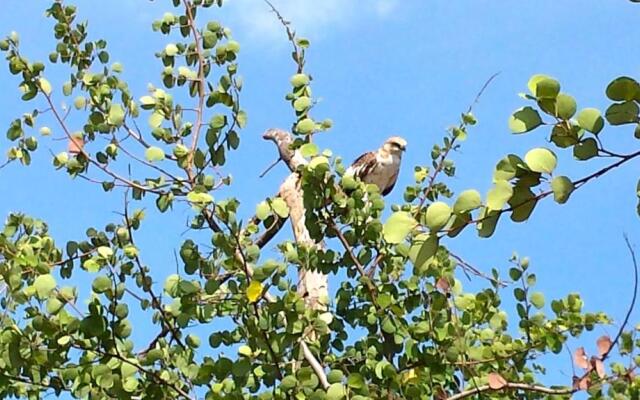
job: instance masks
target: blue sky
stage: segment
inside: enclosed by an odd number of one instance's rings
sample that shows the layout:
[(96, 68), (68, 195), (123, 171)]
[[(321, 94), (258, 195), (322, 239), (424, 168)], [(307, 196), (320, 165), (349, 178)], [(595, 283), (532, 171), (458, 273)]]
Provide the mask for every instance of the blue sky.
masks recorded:
[[(333, 119), (335, 128), (316, 137), (319, 144), (350, 161), (396, 133), (409, 141), (399, 185), (388, 198), (389, 204), (402, 202), (402, 187), (413, 182), (412, 166), (428, 163), (431, 147), (458, 118), (490, 75), (501, 72), (474, 110), (479, 122), (455, 158), (458, 168), (457, 177), (448, 182), (457, 191), (475, 187), (484, 193), (490, 188), (493, 166), (507, 153), (523, 154), (532, 147), (545, 146), (548, 135), (543, 129), (526, 135), (510, 135), (506, 121), (511, 112), (526, 103), (516, 94), (525, 91), (528, 77), (539, 72), (559, 78), (564, 91), (577, 98), (579, 107), (607, 108), (604, 90), (609, 81), (620, 75), (639, 76), (640, 58), (637, 50), (639, 6), (626, 1), (585, 0), (500, 2), (489, 0), (372, 0), (364, 3), (353, 0), (272, 0), (278, 8), (311, 43), (306, 69), (312, 74), (314, 95), (322, 99), (313, 116)], [(530, 256), (538, 281), (548, 300), (580, 291), (589, 310), (604, 310), (620, 322), (631, 295), (631, 263), (621, 235), (626, 232), (633, 243), (640, 243), (635, 191), (638, 163), (632, 162), (575, 192), (565, 206), (548, 199), (537, 206), (530, 221), (517, 225), (504, 217), (492, 239), (478, 239), (472, 229), (447, 244), (455, 252), (485, 271), (495, 266), (506, 272), (512, 251)], [(284, 97), (294, 70), (286, 37), (265, 4), (257, 0), (229, 0), (228, 9), (207, 13), (206, 18), (224, 21), (241, 44), (240, 69), (245, 81), (242, 102), (249, 115), (249, 124), (241, 135), (241, 146), (224, 169), (235, 177), (233, 189), (242, 202), (243, 215), (251, 215), (257, 202), (274, 193), (286, 170), (280, 165), (261, 180), (257, 176), (276, 157), (273, 148), (259, 137), (269, 127), (290, 127), (293, 115)], [(122, 196), (114, 192), (105, 196), (100, 188), (51, 169), (49, 150), (59, 152), (63, 142), (44, 140), (31, 168), (12, 165), (0, 170), (0, 215), (19, 209), (47, 221), (60, 241), (81, 237), (88, 226), (100, 227), (118, 217), (113, 213), (121, 209)], [(165, 38), (150, 31), (151, 22), (171, 6), (169, 1), (115, 0), (107, 2), (77, 0), (81, 19), (89, 19), (91, 36), (107, 38), (113, 61), (124, 63), (124, 75), (139, 98), (149, 82), (158, 84), (161, 67), (152, 54), (164, 47)], [(5, 0), (5, 10), (0, 16), (0, 35), (15, 30), (21, 34), (24, 53), (32, 59), (45, 59), (54, 46), (50, 35), (52, 23), (43, 17), (46, 1)], [(173, 252), (189, 234), (182, 235), (189, 210), (178, 207), (169, 219), (149, 207), (141, 238), (143, 257), (155, 271), (175, 272)], [(33, 107), (20, 101), (17, 82), (2, 66), (0, 126), (7, 127), (10, 121)], [(570, 151), (559, 151), (558, 173), (578, 179), (606, 164), (597, 160), (575, 162)], [(631, 127), (607, 128), (601, 135), (606, 145), (623, 153), (637, 150)], [(550, 368), (558, 383), (570, 381), (571, 368), (564, 354)], [(66, 76), (59, 67), (48, 69), (50, 81), (59, 88)], [(290, 237), (288, 227), (278, 239)], [(2, 135), (3, 148), (10, 146)]]

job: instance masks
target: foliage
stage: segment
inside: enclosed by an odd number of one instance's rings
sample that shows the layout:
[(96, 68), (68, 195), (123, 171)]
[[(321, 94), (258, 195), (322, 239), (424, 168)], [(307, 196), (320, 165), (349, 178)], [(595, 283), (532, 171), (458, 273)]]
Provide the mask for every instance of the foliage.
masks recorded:
[[(255, 206), (256, 217), (243, 224), (237, 198), (216, 198), (220, 188), (232, 183), (223, 166), (238, 146), (248, 116), (239, 103), (242, 85), (237, 62), (240, 47), (222, 23), (197, 19), (203, 9), (222, 6), (222, 0), (173, 0), (173, 8), (154, 23), (153, 30), (168, 37), (166, 45), (155, 53), (160, 63), (161, 82), (142, 95), (133, 93), (121, 74), (123, 65), (112, 63), (106, 40), (91, 40), (86, 22), (77, 22), (76, 7), (55, 0), (47, 11), (55, 40), (48, 64), (31, 61), (21, 53), (18, 33), (12, 33), (0, 42), (9, 67), (32, 110), (9, 124), (7, 160), (29, 165), (33, 151), (54, 131), (65, 135), (69, 150), (52, 156), (53, 168), (100, 185), (106, 193), (125, 192), (122, 218), (101, 229), (88, 227), (86, 237), (60, 245), (50, 236), (45, 222), (17, 212), (8, 216), (0, 236), (0, 274), (2, 278), (0, 350), (0, 392), (3, 397), (40, 397), (43, 392), (67, 393), (74, 397), (252, 399), (460, 399), (484, 392), (484, 398), (568, 398), (577, 391), (587, 391), (591, 398), (633, 398), (639, 396), (640, 382), (634, 375), (638, 342), (626, 319), (615, 338), (600, 337), (590, 359), (582, 347), (574, 354), (575, 364), (584, 370), (562, 386), (544, 386), (544, 367), (535, 360), (547, 353), (559, 354), (567, 341), (612, 320), (604, 313), (585, 312), (579, 293), (550, 301), (535, 288), (536, 278), (528, 259), (513, 255), (507, 279), (494, 269), (489, 276), (474, 268), (448, 249), (447, 243), (465, 229), (474, 227), (481, 238), (491, 237), (504, 213), (517, 223), (528, 220), (538, 202), (549, 196), (562, 205), (581, 186), (640, 155), (616, 153), (603, 145), (609, 127), (628, 124), (640, 138), (640, 84), (631, 77), (615, 78), (605, 91), (612, 104), (604, 111), (579, 107), (553, 77), (533, 75), (522, 98), (532, 103), (514, 112), (507, 123), (515, 135), (549, 128), (550, 147), (534, 148), (522, 155), (508, 154), (495, 165), (492, 188), (484, 197), (474, 188), (455, 194), (445, 182), (457, 172), (451, 157), (476, 123), (471, 106), (431, 151), (431, 159), (414, 169), (415, 183), (404, 191), (404, 204), (393, 206), (391, 215), (382, 221), (385, 202), (376, 187), (341, 178), (344, 171), (340, 158), (312, 143), (314, 133), (331, 128), (331, 120), (316, 121), (313, 116), (312, 76), (304, 69), (309, 40), (297, 37), (279, 13), (292, 46), (296, 69), (286, 98), (294, 110), (293, 145), (310, 162), (299, 168), (309, 233), (315, 241), (334, 241), (340, 250), (311, 246), (287, 240), (279, 244), (276, 259), (264, 260), (262, 249), (291, 212), (281, 197), (269, 198)], [(145, 226), (145, 212), (134, 204), (151, 197), (161, 214), (187, 203), (192, 208), (191, 229), (208, 233), (211, 243), (199, 243), (194, 235), (178, 245), (183, 272), (169, 276), (160, 289), (134, 238)], [(289, 267), (328, 274), (347, 273), (326, 309), (307, 307)], [(578, 162), (602, 157), (613, 162), (579, 180), (558, 174), (557, 152), (570, 148)], [(132, 341), (136, 320), (149, 316), (156, 328), (145, 343)], [(458, 266), (488, 284), (477, 292), (466, 292), (456, 274)], [(49, 82), (45, 70), (49, 63), (62, 63), (71, 76), (67, 82)], [(91, 296), (80, 300), (73, 280), (82, 271), (92, 275)], [(60, 104), (66, 98), (84, 120), (78, 131), (71, 127)], [(515, 314), (501, 305), (505, 296), (516, 299)], [(315, 370), (304, 353), (307, 346), (322, 368)], [(52, 116), (57, 126), (42, 126), (38, 121), (42, 115)], [(208, 338), (197, 337), (194, 326), (211, 332)], [(633, 357), (629, 366), (613, 354)], [(223, 330), (221, 320), (234, 321)]]

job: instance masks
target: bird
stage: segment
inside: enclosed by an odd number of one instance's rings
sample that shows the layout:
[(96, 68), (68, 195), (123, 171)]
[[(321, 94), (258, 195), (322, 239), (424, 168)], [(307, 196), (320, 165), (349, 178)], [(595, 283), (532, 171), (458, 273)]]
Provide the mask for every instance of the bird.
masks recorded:
[(402, 155), (406, 148), (407, 142), (404, 138), (397, 136), (392, 136), (386, 140), (378, 150), (367, 152), (358, 157), (346, 170), (344, 176), (350, 176), (355, 178), (359, 178), (362, 182), (369, 184), (375, 184), (379, 189), (382, 195), (385, 196), (391, 192), (395, 185), (399, 173)]

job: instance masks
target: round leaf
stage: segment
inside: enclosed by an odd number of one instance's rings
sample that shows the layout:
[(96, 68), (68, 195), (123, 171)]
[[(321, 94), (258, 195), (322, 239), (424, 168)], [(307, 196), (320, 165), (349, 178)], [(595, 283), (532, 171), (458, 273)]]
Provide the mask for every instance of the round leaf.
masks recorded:
[(165, 52), (167, 56), (174, 56), (178, 53), (179, 49), (178, 48), (175, 44), (171, 43), (169, 44), (167, 44), (165, 48)]
[(481, 205), (481, 194), (476, 190), (472, 189), (461, 192), (453, 206), (453, 210), (455, 214), (460, 214), (479, 208)]
[(636, 99), (640, 94), (640, 86), (637, 81), (629, 77), (624, 76), (614, 79), (608, 86), (606, 90), (606, 94), (608, 98), (614, 101), (627, 101)]
[(530, 300), (533, 305), (537, 308), (540, 309), (544, 306), (545, 302), (545, 298), (543, 293), (539, 292), (534, 292), (531, 296)]
[(383, 227), (383, 234), (384, 238), (388, 243), (395, 244), (401, 243), (417, 224), (417, 222), (410, 213), (401, 211), (393, 213), (385, 223)]
[(327, 393), (326, 399), (329, 400), (339, 400), (343, 399), (346, 395), (346, 392), (344, 387), (339, 383), (334, 383), (328, 388)]
[(446, 203), (442, 202), (434, 202), (428, 206), (425, 217), (425, 221), (427, 226), (432, 230), (437, 230), (444, 226), (448, 221), (452, 213), (451, 208)]
[(439, 247), (439, 239), (437, 235), (421, 234), (415, 238), (412, 244), (409, 255), (413, 263), (415, 268), (422, 268), (429, 259), (436, 254)]
[(561, 118), (567, 120), (573, 117), (577, 109), (577, 105), (575, 99), (571, 96), (563, 93), (559, 93), (556, 99), (556, 115)]
[(552, 180), (551, 184), (551, 188), (553, 192), (554, 196), (554, 200), (560, 204), (564, 204), (569, 198), (574, 189), (574, 185), (568, 177), (564, 176), (557, 176)]
[(640, 109), (636, 103), (632, 101), (626, 101), (628, 102), (612, 104), (605, 112), (605, 117), (611, 125), (619, 125), (638, 122), (638, 114), (640, 113)]
[(270, 210), (269, 204), (265, 201), (261, 201), (256, 207), (256, 217), (261, 220), (265, 219), (269, 216)]
[(282, 218), (284, 218), (288, 217), (289, 213), (289, 208), (286, 203), (282, 198), (278, 197), (275, 197), (271, 203), (271, 206), (273, 210), (276, 214)]
[(533, 76), (528, 83), (528, 87), (530, 91), (535, 97), (539, 98), (555, 98), (558, 94), (560, 90), (560, 85), (558, 81), (552, 78), (542, 74), (538, 74)]
[(92, 288), (95, 293), (103, 293), (110, 289), (112, 285), (112, 281), (106, 276), (102, 275), (95, 278), (92, 284)]
[(42, 300), (42, 299), (46, 299), (56, 286), (56, 281), (54, 277), (50, 274), (44, 274), (46, 275), (41, 275), (37, 277), (34, 281), (33, 285), (36, 291), (37, 297)]
[(544, 148), (534, 148), (528, 152), (525, 156), (525, 161), (530, 169), (535, 172), (544, 173), (552, 173), (557, 165), (557, 159), (555, 155), (551, 150)]
[(528, 107), (523, 107), (515, 111), (511, 116), (508, 123), (511, 131), (516, 134), (523, 133), (530, 131), (534, 129), (542, 124), (542, 120), (537, 110), (536, 110), (531, 107), (527, 106)]
[(296, 132), (302, 134), (309, 134), (313, 132), (315, 128), (315, 122), (310, 118), (304, 118), (296, 124)]
[(158, 147), (153, 146), (148, 148), (145, 152), (145, 156), (147, 160), (147, 161), (152, 162), (160, 161), (164, 159), (165, 158), (165, 154), (163, 150), (162, 149)]
[(582, 128), (592, 133), (597, 134), (603, 129), (604, 125), (604, 121), (599, 110), (595, 108), (586, 108), (581, 110), (577, 118), (578, 125)]
[(597, 156), (598, 152), (598, 146), (597, 141), (593, 138), (588, 138), (576, 144), (573, 148), (573, 154), (576, 159), (581, 160), (587, 160)]

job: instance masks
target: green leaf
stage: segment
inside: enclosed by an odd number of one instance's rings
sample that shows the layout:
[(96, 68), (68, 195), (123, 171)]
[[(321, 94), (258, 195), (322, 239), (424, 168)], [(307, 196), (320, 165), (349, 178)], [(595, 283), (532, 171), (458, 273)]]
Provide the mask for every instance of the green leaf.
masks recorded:
[(640, 112), (640, 110), (636, 102), (628, 101), (623, 103), (616, 103), (607, 108), (605, 112), (605, 117), (611, 125), (621, 125), (630, 123), (634, 123), (638, 122), (638, 115)]
[(501, 214), (499, 211), (493, 210), (483, 207), (479, 215), (480, 222), (478, 222), (477, 227), (479, 237), (487, 238), (491, 236), (494, 232)]
[(614, 101), (630, 101), (636, 99), (640, 96), (640, 86), (637, 81), (629, 77), (623, 76), (613, 80), (606, 89), (606, 94), (608, 98)]
[(401, 211), (393, 213), (385, 223), (383, 227), (383, 234), (384, 238), (388, 243), (395, 244), (403, 242), (406, 237), (415, 227), (418, 223), (410, 213)]
[(294, 101), (293, 106), (296, 111), (301, 112), (306, 110), (312, 105), (310, 97), (303, 96), (298, 98)]
[(290, 80), (291, 84), (294, 88), (300, 87), (309, 83), (309, 77), (305, 74), (300, 73), (292, 76)]
[(448, 221), (452, 214), (452, 210), (449, 205), (443, 202), (438, 201), (433, 203), (428, 206), (425, 217), (425, 221), (427, 226), (432, 230), (437, 230), (443, 227)]
[(595, 108), (586, 108), (581, 110), (577, 118), (578, 125), (582, 128), (592, 133), (597, 134), (603, 129), (604, 125), (604, 120), (599, 110)]
[(571, 96), (563, 93), (559, 93), (556, 99), (556, 115), (561, 118), (567, 120), (573, 117), (577, 109), (577, 105), (575, 99)]
[(545, 148), (534, 148), (528, 152), (525, 156), (525, 161), (530, 169), (535, 172), (551, 174), (557, 165), (557, 158), (554, 153), (550, 150)]
[(42, 300), (47, 298), (50, 294), (56, 287), (56, 281), (54, 277), (50, 274), (43, 274), (45, 275), (40, 275), (34, 280), (33, 287), (35, 288), (38, 299)]
[(290, 390), (296, 387), (297, 383), (298, 383), (296, 377), (291, 375), (287, 375), (289, 376), (284, 377), (281, 382), (280, 385), (280, 389), (285, 392)]
[(504, 180), (497, 180), (494, 186), (489, 192), (487, 196), (487, 208), (490, 210), (501, 210), (505, 204), (511, 197), (513, 194), (513, 188), (510, 183)]
[(112, 282), (110, 278), (106, 276), (102, 275), (95, 278), (92, 284), (92, 288), (95, 293), (103, 293), (110, 289), (112, 285)]
[(460, 193), (454, 204), (453, 208), (453, 212), (457, 214), (462, 214), (467, 212), (478, 208), (482, 205), (480, 193), (477, 190), (471, 189), (470, 190), (466, 190)]
[(276, 214), (282, 218), (287, 218), (289, 214), (289, 208), (286, 203), (282, 198), (278, 197), (277, 197), (273, 199), (271, 203), (271, 207)]
[(305, 118), (303, 119), (297, 123), (295, 129), (297, 133), (302, 134), (308, 134), (312, 133), (315, 129), (315, 122), (310, 118)]
[(63, 84), (63, 93), (65, 96), (69, 96), (72, 93), (73, 87), (71, 82), (65, 82), (65, 84)]
[(553, 126), (551, 137), (551, 141), (557, 146), (561, 148), (565, 148), (570, 147), (578, 143), (584, 132), (579, 126), (574, 125), (570, 123), (561, 122)]
[(271, 209), (269, 205), (266, 201), (261, 201), (256, 207), (256, 217), (261, 220), (265, 220), (270, 214)]
[(362, 375), (358, 373), (350, 373), (347, 379), (347, 385), (351, 388), (358, 390), (356, 389), (361, 389), (365, 387), (365, 381)]
[(300, 147), (300, 152), (303, 157), (309, 158), (318, 154), (319, 150), (318, 146), (314, 143), (306, 143)]
[(155, 162), (164, 160), (165, 156), (164, 152), (161, 148), (153, 146), (148, 148), (145, 152), (145, 158), (150, 162)]
[(342, 371), (335, 369), (330, 371), (327, 375), (327, 379), (329, 383), (333, 384), (334, 383), (342, 383), (343, 379), (344, 379), (344, 375)]
[(530, 298), (531, 303), (538, 309), (540, 309), (544, 306), (545, 302), (545, 298), (543, 293), (539, 292), (533, 292)]
[(381, 330), (386, 333), (388, 334), (392, 334), (396, 332), (396, 327), (392, 320), (389, 316), (386, 316), (383, 320), (381, 326)]
[(107, 120), (108, 123), (115, 126), (120, 126), (124, 123), (125, 112), (123, 107), (119, 104), (111, 104), (108, 115)]
[(557, 176), (552, 180), (551, 185), (552, 190), (554, 195), (554, 200), (560, 204), (564, 204), (569, 198), (574, 189), (574, 185), (568, 177), (564, 176)]
[(573, 154), (576, 159), (581, 160), (587, 160), (592, 158), (598, 155), (598, 146), (597, 141), (593, 138), (588, 138), (583, 140), (577, 144), (573, 147)]
[(513, 209), (510, 217), (513, 222), (522, 222), (528, 219), (533, 211), (537, 203), (537, 199), (529, 187), (518, 185), (514, 186), (514, 194), (509, 200), (509, 204)]
[(326, 399), (329, 400), (340, 400), (346, 397), (346, 391), (345, 389), (341, 383), (334, 383), (328, 388), (327, 393)]
[(436, 254), (439, 247), (439, 239), (437, 235), (421, 234), (414, 238), (409, 254), (415, 268), (419, 269), (423, 268), (428, 260)]
[(529, 106), (528, 106), (517, 109), (509, 119), (509, 127), (512, 132), (518, 134), (527, 132), (532, 130), (536, 128), (542, 124), (542, 120), (538, 111)]
[(538, 74), (531, 77), (528, 83), (528, 87), (531, 93), (536, 97), (540, 99), (543, 98), (555, 98), (559, 94), (560, 90), (560, 85), (558, 81), (548, 76), (540, 74)]

